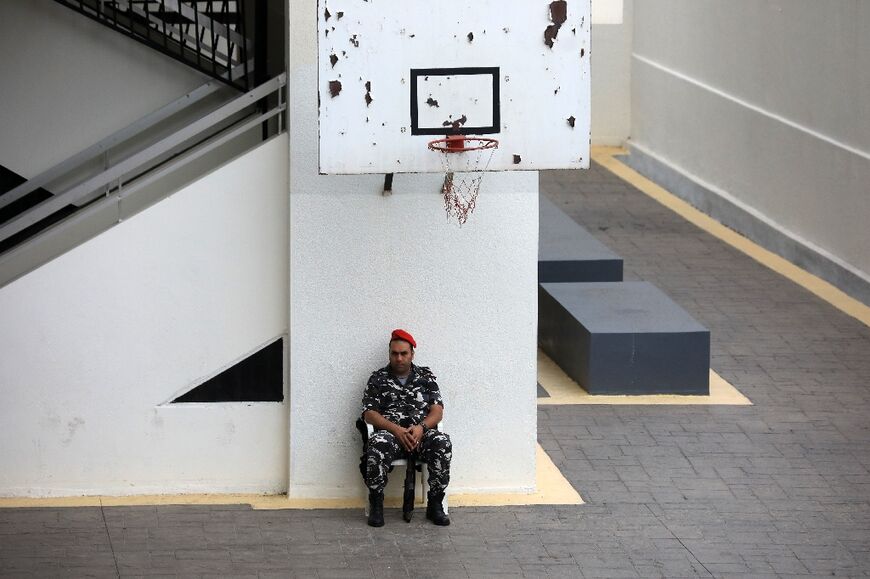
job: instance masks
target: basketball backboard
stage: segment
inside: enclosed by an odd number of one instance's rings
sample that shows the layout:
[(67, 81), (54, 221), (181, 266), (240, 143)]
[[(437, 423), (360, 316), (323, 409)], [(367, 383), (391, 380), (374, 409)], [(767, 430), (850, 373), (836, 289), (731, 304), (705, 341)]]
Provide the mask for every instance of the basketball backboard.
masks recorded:
[(589, 158), (590, 119), (590, 76), (589, 59), (590, 1), (558, 0), (403, 0), (399, 2), (376, 0), (318, 0), (319, 163), (322, 174), (443, 172), (441, 160), (427, 148), (427, 142), (449, 134), (481, 135), (500, 141), (489, 164), (489, 171), (588, 168)]

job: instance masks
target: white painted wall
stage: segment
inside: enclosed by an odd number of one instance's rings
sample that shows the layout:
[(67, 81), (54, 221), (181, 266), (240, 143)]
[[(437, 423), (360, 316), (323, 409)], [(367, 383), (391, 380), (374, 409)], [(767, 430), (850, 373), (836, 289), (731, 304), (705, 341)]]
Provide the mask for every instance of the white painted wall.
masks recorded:
[(726, 1), (663, 0), (634, 3), (635, 30), (632, 75), (632, 140), (635, 146), (738, 206), (788, 237), (870, 282), (870, 187), (870, 2), (816, 2), (812, 0)]
[(204, 75), (51, 0), (0, 1), (0, 77), (0, 164), (28, 178), (199, 86), (207, 80)]
[(0, 290), (0, 420), (6, 435), (0, 449), (0, 496), (30, 496), (196, 492), (281, 492), (287, 487), (287, 403), (251, 403), (162, 405), (287, 332), (287, 137), (282, 135)]
[(463, 228), (445, 220), (437, 175), (396, 175), (392, 195), (382, 196), (383, 176), (318, 176), (316, 13), (314, 2), (290, 0), (290, 202), (291, 228), (290, 275), (291, 394), (289, 495), (293, 497), (363, 496), (365, 490), (357, 468), (361, 445), (353, 423), (360, 413), (360, 399), (370, 371), (386, 364), (388, 333), (397, 326), (409, 330), (419, 340), (416, 362), (433, 368), (445, 397), (445, 428), (453, 438), (455, 453), (450, 491), (529, 490), (535, 485), (536, 406), (537, 230), (537, 173), (518, 172), (487, 175), (474, 213)]
[(591, 100), (592, 104), (591, 139), (593, 145), (622, 146), (629, 137), (631, 125), (631, 59), (633, 24), (633, 0), (592, 0), (591, 56)]
[(593, 24), (622, 24), (624, 17), (624, 4), (623, 0), (596, 0), (592, 4), (592, 20)]

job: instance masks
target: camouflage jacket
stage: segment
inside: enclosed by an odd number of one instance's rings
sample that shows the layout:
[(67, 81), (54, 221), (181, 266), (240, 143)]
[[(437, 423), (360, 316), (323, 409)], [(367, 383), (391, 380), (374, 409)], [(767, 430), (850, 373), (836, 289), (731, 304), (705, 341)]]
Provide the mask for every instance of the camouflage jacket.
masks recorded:
[(421, 367), (412, 364), (411, 372), (404, 387), (391, 372), (389, 366), (374, 371), (368, 381), (362, 401), (363, 411), (374, 410), (389, 420), (405, 427), (420, 423), (426, 416), (431, 405), (443, 405), (439, 388), (435, 377), (428, 367)]

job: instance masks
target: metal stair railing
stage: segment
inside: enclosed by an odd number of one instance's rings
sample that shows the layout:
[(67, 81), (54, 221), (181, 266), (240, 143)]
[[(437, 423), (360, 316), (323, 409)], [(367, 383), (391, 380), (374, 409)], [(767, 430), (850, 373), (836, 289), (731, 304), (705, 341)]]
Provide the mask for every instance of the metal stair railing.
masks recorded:
[[(91, 206), (118, 203), (184, 164), (196, 159), (273, 118), (278, 117), (279, 133), (286, 107), (285, 96), (286, 74), (281, 74), (229, 102), (147, 147), (126, 157), (98, 174), (87, 178), (20, 214), (0, 226), (0, 243), (69, 205)], [(66, 174), (74, 174), (87, 162), (106, 149), (109, 142), (116, 143), (121, 137), (128, 138), (134, 127), (151, 126), (154, 116), (168, 115), (168, 109), (177, 107), (177, 101), (113, 135), (104, 141), (83, 151), (9, 192), (33, 190)], [(264, 108), (261, 103), (273, 100), (274, 104)], [(208, 91), (207, 85), (190, 94)], [(78, 213), (74, 213), (67, 221), (75, 218)], [(274, 94), (277, 98), (267, 99)], [(18, 193), (19, 197), (27, 193)]]
[(136, 137), (147, 130), (175, 114), (201, 101), (216, 92), (220, 86), (216, 81), (209, 81), (185, 95), (138, 120), (89, 147), (81, 151), (10, 190), (0, 195), (0, 208), (7, 206), (36, 190), (62, 177), (89, 161), (109, 151), (114, 147)]
[(254, 52), (253, 43), (246, 29), (244, 0), (55, 0), (55, 1), (214, 77), (240, 90), (247, 90), (253, 86)]

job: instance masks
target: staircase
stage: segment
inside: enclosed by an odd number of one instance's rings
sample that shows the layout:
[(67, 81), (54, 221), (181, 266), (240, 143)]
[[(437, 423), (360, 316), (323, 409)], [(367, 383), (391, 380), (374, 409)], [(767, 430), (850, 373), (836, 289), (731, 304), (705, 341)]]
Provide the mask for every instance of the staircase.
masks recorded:
[(273, 0), (54, 0), (59, 3), (182, 62), (214, 79), (28, 180), (0, 164), (0, 282), (2, 286), (147, 207), (226, 162), (283, 132), (286, 104), (284, 63), (266, 48), (266, 16)]
[(262, 43), (255, 42), (265, 24), (265, 15), (255, 13), (264, 2), (236, 0), (55, 0), (55, 1), (153, 48), (198, 70), (242, 91), (250, 90), (263, 79), (263, 49), (257, 49)]

